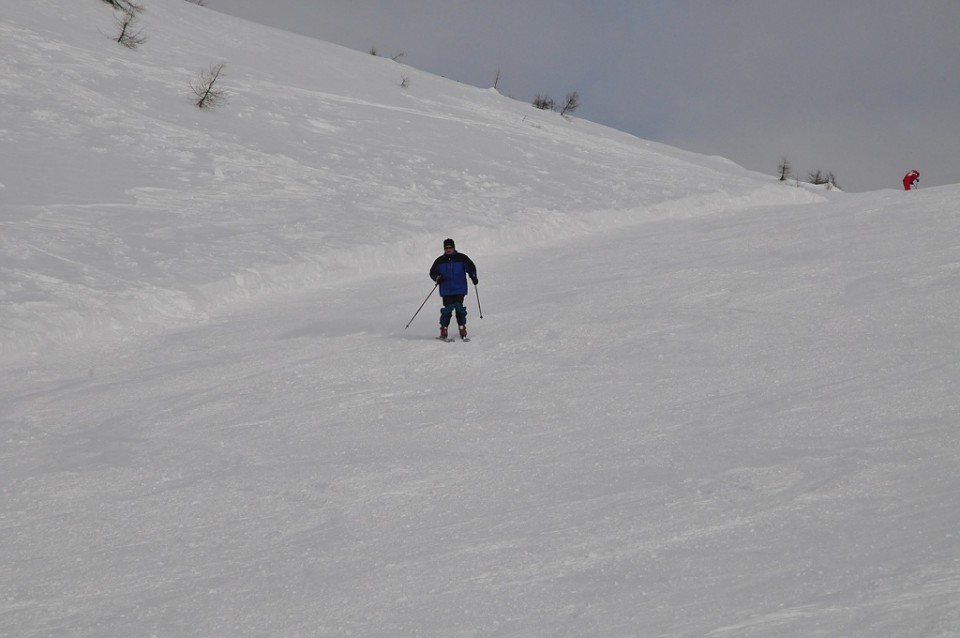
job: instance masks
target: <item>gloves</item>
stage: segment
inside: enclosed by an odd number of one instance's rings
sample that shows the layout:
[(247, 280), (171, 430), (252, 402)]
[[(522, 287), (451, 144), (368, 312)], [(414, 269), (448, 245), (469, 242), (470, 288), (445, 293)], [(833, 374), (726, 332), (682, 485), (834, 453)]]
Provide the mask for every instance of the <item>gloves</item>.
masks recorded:
[(436, 278), (435, 279), (436, 284), (438, 284), (439, 285), (442, 281), (443, 280), (443, 276), (438, 274)]
[(478, 283), (478, 278), (476, 274), (471, 274), (470, 277), (474, 285), (477, 285)]

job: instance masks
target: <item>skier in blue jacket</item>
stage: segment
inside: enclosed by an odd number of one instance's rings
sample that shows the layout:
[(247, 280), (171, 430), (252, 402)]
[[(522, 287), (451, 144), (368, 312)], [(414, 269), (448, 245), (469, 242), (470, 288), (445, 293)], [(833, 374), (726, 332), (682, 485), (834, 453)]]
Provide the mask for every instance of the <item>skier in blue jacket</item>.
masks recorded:
[(440, 315), (440, 338), (446, 339), (448, 334), (448, 328), (453, 314), (456, 314), (460, 337), (465, 339), (467, 335), (466, 325), (467, 313), (463, 301), (468, 291), (467, 276), (471, 279), (475, 286), (478, 282), (476, 267), (472, 261), (467, 255), (457, 252), (454, 240), (448, 238), (443, 241), (444, 254), (437, 258), (430, 269), (429, 275), (431, 279), (438, 283), (443, 305)]

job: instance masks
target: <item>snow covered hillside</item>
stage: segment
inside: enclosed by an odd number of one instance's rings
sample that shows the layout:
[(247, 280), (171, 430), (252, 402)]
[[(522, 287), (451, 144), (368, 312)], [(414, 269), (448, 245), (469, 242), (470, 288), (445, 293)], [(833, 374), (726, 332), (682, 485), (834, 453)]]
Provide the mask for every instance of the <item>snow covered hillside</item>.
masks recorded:
[[(115, 17), (105, 4), (87, 0), (68, 4), (42, 0), (25, 7), (5, 1), (0, 36), (3, 91), (2, 133), (5, 149), (0, 163), (4, 216), (1, 290), (12, 307), (4, 317), (0, 346), (7, 353), (77, 338), (93, 331), (200, 318), (217, 306), (261, 293), (418, 266), (436, 251), (438, 236), (452, 234), (482, 252), (645, 219), (740, 205), (778, 203), (807, 195), (760, 182), (722, 161), (710, 170), (706, 162), (580, 121), (567, 121), (500, 96), (420, 73), (387, 60), (252, 25), (175, 0), (151, 2), (139, 20), (148, 42), (133, 52), (111, 41)], [(202, 69), (224, 60), (229, 104), (216, 112), (203, 112), (192, 106), (190, 86)]]
[[(785, 185), (722, 160), (681, 152), (377, 58), (223, 16), (180, 0), (149, 0), (139, 22), (148, 41), (134, 51), (113, 43), (114, 15), (100, 0), (0, 0), (0, 570), (0, 635), (19, 636), (955, 636), (960, 629), (960, 477), (960, 218), (955, 212), (960, 187), (853, 195)], [(437, 297), (404, 329), (432, 285), (425, 273), (448, 235), (478, 263), (480, 282), (467, 298), (471, 343), (437, 342)], [(224, 61), (229, 104), (207, 112), (191, 105), (190, 85), (203, 68)]]

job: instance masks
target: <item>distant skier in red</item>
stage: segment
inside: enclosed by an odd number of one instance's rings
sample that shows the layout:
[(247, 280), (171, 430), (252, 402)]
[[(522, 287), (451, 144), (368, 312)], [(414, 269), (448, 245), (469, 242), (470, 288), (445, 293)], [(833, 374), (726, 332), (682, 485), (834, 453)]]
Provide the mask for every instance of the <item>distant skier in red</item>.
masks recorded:
[(903, 181), (904, 189), (908, 191), (912, 189), (919, 180), (919, 171), (914, 169), (910, 171), (904, 176)]

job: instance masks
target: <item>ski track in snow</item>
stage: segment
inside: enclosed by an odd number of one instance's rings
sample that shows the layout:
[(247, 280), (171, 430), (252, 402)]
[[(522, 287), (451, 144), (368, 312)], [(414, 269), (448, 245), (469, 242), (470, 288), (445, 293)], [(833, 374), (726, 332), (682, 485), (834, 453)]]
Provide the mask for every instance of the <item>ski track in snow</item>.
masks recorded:
[[(958, 380), (960, 364), (956, 188), (848, 195), (778, 184), (725, 162), (652, 144), (359, 54), (226, 18), (178, 0), (154, 0), (149, 6), (150, 46), (133, 53), (109, 43), (109, 9), (39, 0), (5, 7), (0, 24), (0, 139), (23, 151), (0, 158), (0, 375), (0, 634), (15, 636), (738, 636), (952, 636), (960, 624)], [(481, 284), (467, 296), (471, 342), (437, 343), (437, 296), (403, 329), (431, 284), (425, 273), (447, 235), (478, 263)], [(193, 110), (183, 91), (202, 59), (227, 58), (231, 105), (216, 114)], [(413, 79), (407, 92), (396, 86), (400, 68)]]

